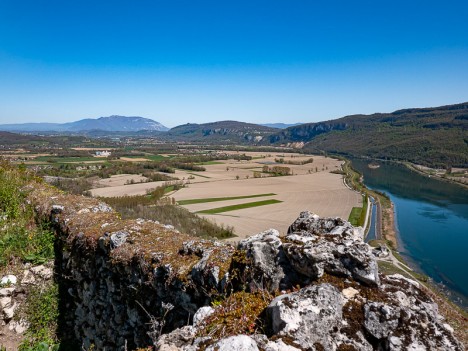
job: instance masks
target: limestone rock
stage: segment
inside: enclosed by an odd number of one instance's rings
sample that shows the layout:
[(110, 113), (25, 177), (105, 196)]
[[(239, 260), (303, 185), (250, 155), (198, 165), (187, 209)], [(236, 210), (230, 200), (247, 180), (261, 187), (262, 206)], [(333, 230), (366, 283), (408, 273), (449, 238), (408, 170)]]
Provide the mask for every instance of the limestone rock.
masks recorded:
[(175, 350), (177, 351), (182, 350), (186, 351), (190, 350), (190, 346), (195, 338), (196, 333), (196, 329), (190, 325), (185, 327), (173, 330), (171, 333), (161, 335), (155, 344), (157, 350), (163, 351), (164, 350), (170, 351)]
[(64, 206), (58, 205), (52, 205), (51, 213), (54, 214), (58, 214), (63, 212), (65, 208)]
[(292, 339), (297, 343), (298, 348), (307, 349), (313, 349), (316, 343), (321, 344), (326, 350), (330, 350), (334, 348), (335, 341), (330, 336), (330, 331), (336, 329), (340, 326), (342, 318), (342, 297), (340, 292), (336, 288), (329, 284), (321, 284), (309, 286), (291, 294), (282, 295), (274, 299), (267, 308), (268, 320), (275, 335)]
[(238, 335), (222, 339), (207, 348), (206, 351), (259, 351), (258, 347), (255, 341), (250, 337), (246, 335)]
[(392, 307), (382, 303), (372, 302), (364, 306), (365, 316), (365, 323), (364, 323), (366, 330), (376, 338), (381, 339), (386, 337), (393, 333), (396, 329), (399, 323), (400, 313), (400, 309), (396, 307)]
[(3, 311), (3, 319), (8, 320), (12, 319), (14, 316), (15, 310), (17, 309), (18, 305), (17, 303), (13, 303), (4, 308), (3, 307), (2, 313)]
[(252, 262), (252, 277), (251, 282), (254, 287), (267, 289), (271, 291), (288, 289), (296, 284), (299, 280), (298, 274), (293, 268), (285, 255), (282, 242), (279, 236), (279, 232), (274, 229), (268, 230), (243, 240), (239, 243), (238, 248), (246, 253), (246, 257)]
[(278, 339), (280, 340), (270, 341), (265, 345), (264, 350), (267, 351), (301, 351), (301, 349), (285, 344), (282, 339)]
[(91, 209), (92, 212), (95, 213), (101, 212), (108, 213), (113, 212), (113, 210), (111, 207), (104, 203), (99, 203), (99, 204)]
[(15, 331), (15, 333), (19, 334), (23, 334), (27, 329), (29, 326), (29, 325), (25, 320), (21, 319), (20, 321), (11, 321), (8, 326), (9, 330), (11, 330)]
[(353, 288), (353, 287), (349, 287), (347, 288), (342, 290), (342, 293), (345, 299), (352, 299), (357, 295), (359, 294), (359, 291)]
[(312, 234), (317, 234), (324, 235), (322, 234), (337, 235), (356, 240), (363, 240), (363, 232), (361, 227), (353, 227), (349, 222), (339, 218), (322, 218), (315, 214), (308, 211), (303, 211), (295, 221), (291, 225), (288, 229), (288, 234), (297, 233), (307, 233), (308, 236)]
[[(378, 266), (375, 258), (372, 254), (370, 246), (363, 242), (360, 233), (350, 223), (339, 218), (320, 218), (316, 215), (309, 212), (302, 212), (300, 216), (290, 227), (283, 246), (287, 257), (296, 271), (312, 279), (320, 278), (325, 272), (336, 276), (349, 277), (368, 285), (379, 285)], [(315, 239), (298, 241), (300, 236)]]
[(48, 279), (52, 278), (53, 274), (53, 273), (52, 269), (43, 265), (38, 265), (40, 266), (37, 266), (30, 268), (30, 270), (34, 275), (38, 276), (43, 279)]
[(21, 284), (24, 285), (33, 285), (36, 283), (36, 279), (33, 273), (28, 269), (26, 269), (23, 273), (23, 277), (21, 281)]
[(195, 314), (193, 318), (193, 324), (195, 327), (199, 325), (204, 319), (211, 315), (215, 311), (212, 307), (208, 306), (204, 306), (199, 309), (198, 310)]
[(3, 277), (2, 278), (0, 282), (0, 286), (1, 284), (2, 286), (11, 284), (12, 285), (16, 285), (17, 281), (17, 277), (14, 275), (7, 275)]
[(2, 310), (11, 306), (12, 302), (12, 298), (9, 296), (5, 297), (0, 298), (0, 307)]
[(125, 231), (117, 231), (119, 232), (112, 233), (110, 237), (111, 246), (112, 248), (116, 248), (122, 245), (126, 242), (126, 240), (129, 235), (129, 233)]
[(14, 286), (9, 288), (1, 288), (0, 291), (0, 297), (8, 297), (12, 295), (15, 290)]

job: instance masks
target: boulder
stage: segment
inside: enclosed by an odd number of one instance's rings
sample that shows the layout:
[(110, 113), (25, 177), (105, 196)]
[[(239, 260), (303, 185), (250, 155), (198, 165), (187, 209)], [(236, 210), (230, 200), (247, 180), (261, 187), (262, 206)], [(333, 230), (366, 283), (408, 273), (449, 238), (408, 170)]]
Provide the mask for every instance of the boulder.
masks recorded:
[[(301, 274), (312, 279), (320, 278), (325, 273), (337, 276), (352, 278), (367, 285), (375, 286), (379, 285), (378, 266), (375, 258), (372, 254), (370, 246), (363, 242), (359, 231), (348, 222), (338, 218), (321, 218), (309, 212), (302, 212), (300, 216), (290, 227), (283, 246), (286, 255), (294, 269)], [(313, 238), (313, 240), (301, 240), (300, 238)]]
[(329, 284), (321, 284), (309, 286), (293, 293), (282, 295), (274, 299), (267, 308), (266, 312), (268, 317), (268, 322), (271, 326), (272, 332), (277, 336), (292, 339), (299, 349), (314, 349), (316, 344), (320, 344), (327, 350), (332, 350), (336, 342), (333, 338), (330, 332), (337, 328), (341, 325), (342, 317), (342, 308), (343, 302), (341, 293), (333, 286)]
[(196, 350), (196, 348), (191, 348), (194, 339), (196, 334), (196, 329), (191, 326), (185, 326), (187, 327), (178, 328), (167, 334), (164, 334), (159, 337), (155, 343), (156, 350), (163, 351), (163, 350), (170, 351), (181, 351)]
[(325, 235), (323, 234), (336, 235), (363, 241), (363, 232), (362, 228), (352, 226), (351, 223), (340, 218), (321, 217), (309, 211), (303, 211), (295, 221), (291, 225), (288, 229), (288, 234), (299, 233), (304, 233), (308, 236), (315, 234)]
[(300, 280), (298, 275), (291, 265), (284, 252), (283, 248), (283, 244), (279, 236), (279, 232), (274, 229), (270, 229), (243, 240), (238, 244), (238, 249), (244, 252), (251, 265), (250, 285), (255, 289), (266, 289), (270, 291), (285, 290), (297, 284)]
[(399, 308), (390, 306), (386, 304), (375, 302), (364, 305), (365, 321), (364, 326), (369, 333), (373, 336), (378, 339), (386, 338), (395, 331), (398, 326), (399, 322), (400, 314), (401, 313)]

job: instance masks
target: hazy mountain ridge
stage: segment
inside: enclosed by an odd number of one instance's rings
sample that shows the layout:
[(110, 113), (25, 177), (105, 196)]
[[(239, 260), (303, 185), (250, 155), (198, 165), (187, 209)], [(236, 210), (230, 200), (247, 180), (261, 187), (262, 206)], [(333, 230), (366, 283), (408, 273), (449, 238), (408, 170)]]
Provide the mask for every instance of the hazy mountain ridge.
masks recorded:
[(295, 126), (300, 125), (305, 123), (293, 123), (289, 124), (283, 123), (264, 123), (259, 125), (263, 126), (278, 129), (286, 129), (286, 128)]
[(169, 139), (213, 142), (217, 141), (234, 142), (259, 142), (265, 137), (270, 135), (278, 130), (260, 125), (242, 122), (232, 121), (220, 121), (218, 122), (214, 122), (202, 124), (187, 124), (178, 126), (171, 129), (166, 133), (165, 137)]
[(18, 132), (77, 132), (94, 131), (98, 130), (112, 132), (126, 131), (127, 132), (135, 132), (143, 130), (160, 131), (165, 131), (169, 129), (160, 123), (151, 119), (135, 116), (130, 117), (113, 115), (108, 117), (102, 117), (95, 119), (90, 119), (90, 118), (62, 124), (58, 123), (36, 123), (14, 124), (8, 124), (0, 125), (0, 130)]
[(257, 124), (233, 121), (222, 121), (200, 124), (190, 123), (178, 126), (169, 130), (157, 122), (146, 118), (113, 116), (96, 119), (86, 119), (66, 124), (40, 123), (17, 125), (1, 125), (0, 130), (34, 133), (54, 130), (58, 133), (86, 135), (95, 137), (127, 135), (153, 137), (169, 142), (193, 142), (207, 144), (242, 144), (283, 145), (295, 147), (302, 147), (309, 152), (326, 152), (344, 155), (408, 161), (433, 167), (448, 167), (453, 166), (468, 167), (468, 102), (438, 107), (401, 109), (391, 113), (376, 113), (369, 115), (350, 115), (338, 119), (298, 125), (281, 130)]

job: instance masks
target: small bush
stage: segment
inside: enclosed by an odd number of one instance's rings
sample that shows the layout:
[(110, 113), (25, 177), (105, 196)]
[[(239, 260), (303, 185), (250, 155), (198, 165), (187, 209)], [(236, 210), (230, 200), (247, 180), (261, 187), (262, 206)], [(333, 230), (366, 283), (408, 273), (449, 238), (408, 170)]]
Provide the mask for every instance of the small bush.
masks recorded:
[(47, 228), (47, 224), (39, 225), (35, 224), (33, 209), (29, 206), (25, 204), (26, 191), (22, 190), (32, 178), (28, 173), (20, 169), (12, 167), (6, 164), (0, 164), (0, 266), (5, 266), (20, 260), (24, 262), (43, 263), (47, 260), (53, 258), (54, 254), (53, 246), (54, 242), (54, 234)]
[(215, 339), (219, 339), (234, 335), (245, 334), (253, 334), (257, 332), (264, 333), (264, 327), (262, 319), (260, 316), (263, 311), (269, 304), (272, 300), (275, 297), (263, 289), (253, 293), (242, 292), (237, 292), (229, 296), (223, 301), (219, 302), (215, 302), (216, 311), (205, 320), (203, 327), (199, 333), (202, 336), (209, 335)]
[(48, 286), (35, 288), (29, 291), (28, 297), (20, 313), (23, 316), (28, 320), (29, 326), (19, 350), (24, 351), (54, 350), (58, 349), (56, 336), (57, 320), (59, 315), (58, 302), (58, 285), (53, 283)]

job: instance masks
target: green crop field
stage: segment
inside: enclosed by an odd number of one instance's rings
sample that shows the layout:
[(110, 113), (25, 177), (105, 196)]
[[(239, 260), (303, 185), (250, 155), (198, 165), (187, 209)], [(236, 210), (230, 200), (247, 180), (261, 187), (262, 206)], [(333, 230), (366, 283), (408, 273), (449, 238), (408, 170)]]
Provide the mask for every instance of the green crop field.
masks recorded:
[(201, 177), (204, 178), (212, 178), (207, 176), (206, 176), (191, 172), (187, 172), (187, 173), (192, 175), (195, 176)]
[(281, 203), (282, 201), (274, 199), (269, 199), (271, 200), (266, 200), (260, 201), (241, 204), (221, 207), (217, 208), (210, 209), (197, 212), (197, 213), (206, 214), (214, 214), (243, 209), (267, 205)]
[(362, 210), (362, 207), (353, 207), (348, 219), (349, 222), (354, 226), (359, 226), (359, 222), (363, 208)]

